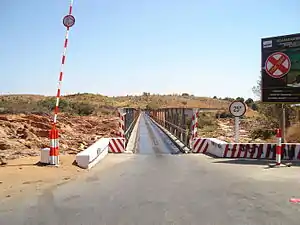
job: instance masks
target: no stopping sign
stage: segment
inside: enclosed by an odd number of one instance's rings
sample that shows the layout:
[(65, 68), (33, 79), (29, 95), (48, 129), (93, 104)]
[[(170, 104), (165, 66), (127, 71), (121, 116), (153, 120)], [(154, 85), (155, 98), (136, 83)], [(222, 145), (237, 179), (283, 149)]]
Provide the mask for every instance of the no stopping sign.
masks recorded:
[(291, 62), (289, 58), (289, 56), (284, 53), (280, 52), (275, 52), (268, 57), (265, 63), (265, 67), (266, 73), (270, 76), (274, 78), (280, 78), (284, 76), (290, 71), (291, 67)]
[(66, 15), (63, 19), (63, 23), (65, 27), (69, 28), (73, 26), (75, 23), (75, 17), (71, 15)]
[(246, 106), (244, 102), (240, 101), (234, 101), (230, 104), (229, 109), (230, 112), (233, 116), (238, 117), (239, 117), (243, 116), (246, 112)]

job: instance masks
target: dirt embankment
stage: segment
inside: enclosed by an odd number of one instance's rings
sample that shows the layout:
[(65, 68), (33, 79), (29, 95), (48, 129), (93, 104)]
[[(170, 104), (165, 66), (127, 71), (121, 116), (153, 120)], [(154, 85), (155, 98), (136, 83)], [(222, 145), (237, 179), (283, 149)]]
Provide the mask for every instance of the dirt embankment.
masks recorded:
[[(221, 140), (229, 142), (233, 142), (235, 141), (234, 136), (235, 138), (235, 122), (233, 118), (226, 118), (224, 119), (212, 119), (212, 122), (209, 122), (208, 125), (205, 125), (199, 128), (198, 132), (200, 137), (213, 138), (217, 138)], [(256, 123), (259, 123), (254, 119), (256, 118), (250, 118), (248, 117), (245, 119), (240, 120), (239, 133), (239, 142), (246, 143), (263, 143), (273, 141), (271, 142), (277, 141), (273, 138), (263, 139), (254, 137), (252, 133), (253, 128), (258, 127), (260, 126)]]
[[(49, 147), (49, 131), (51, 128), (51, 121), (52, 117), (49, 115), (20, 114), (18, 115), (0, 115), (0, 157), (2, 161), (14, 159), (27, 156), (38, 156), (40, 148)], [(60, 115), (58, 119), (58, 128), (60, 132), (60, 154), (76, 154), (93, 143), (98, 139), (102, 137), (116, 136), (117, 126), (117, 117), (105, 116), (74, 116)]]

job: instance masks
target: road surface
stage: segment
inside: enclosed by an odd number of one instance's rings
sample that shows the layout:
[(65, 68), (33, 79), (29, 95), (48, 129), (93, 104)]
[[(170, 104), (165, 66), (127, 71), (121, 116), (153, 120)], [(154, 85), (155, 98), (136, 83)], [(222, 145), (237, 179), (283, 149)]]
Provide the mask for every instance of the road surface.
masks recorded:
[(141, 118), (139, 122), (139, 126), (137, 134), (137, 142), (136, 149), (134, 150), (136, 153), (145, 154), (179, 154), (180, 152), (179, 150), (167, 136), (160, 128), (156, 126), (150, 118), (143, 113), (142, 114)]
[[(0, 224), (45, 225), (173, 225), (216, 225), (261, 225), (270, 224), (299, 225), (300, 217), (300, 205), (292, 204), (288, 201), (291, 196), (300, 197), (299, 178), (299, 167), (288, 168), (266, 169), (264, 165), (257, 165), (245, 164), (245, 161), (236, 161), (221, 159), (214, 159), (203, 155), (181, 154), (162, 154), (174, 149), (162, 149), (163, 144), (158, 136), (156, 128), (148, 121), (149, 125), (158, 141), (158, 151), (147, 146), (143, 149), (143, 144), (139, 145), (139, 153), (145, 152), (147, 154), (119, 155), (110, 155), (88, 173), (84, 174), (77, 179), (38, 193), (32, 193), (22, 198), (9, 200), (0, 204)], [(148, 119), (142, 117), (139, 134), (144, 143), (153, 146), (153, 138), (145, 136), (148, 131), (143, 128)]]

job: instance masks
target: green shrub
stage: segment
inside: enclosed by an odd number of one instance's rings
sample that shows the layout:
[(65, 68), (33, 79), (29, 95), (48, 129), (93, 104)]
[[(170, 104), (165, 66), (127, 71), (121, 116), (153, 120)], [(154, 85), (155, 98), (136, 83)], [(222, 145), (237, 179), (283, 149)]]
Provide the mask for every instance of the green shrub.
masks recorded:
[(90, 104), (86, 103), (72, 103), (72, 109), (73, 113), (77, 114), (81, 116), (87, 116), (93, 114), (93, 113), (95, 109), (95, 107)]
[[(37, 103), (38, 109), (36, 110), (41, 111), (48, 111), (46, 112), (52, 111), (54, 110), (56, 103), (56, 98), (52, 97), (53, 98), (49, 98), (42, 100), (38, 101)], [(60, 99), (59, 104), (59, 110), (62, 112), (72, 112), (72, 110), (70, 106), (70, 102), (69, 101), (64, 99)]]
[(271, 130), (260, 128), (256, 128), (251, 131), (250, 136), (253, 140), (254, 139), (260, 138), (264, 140), (268, 139), (275, 135), (275, 130)]

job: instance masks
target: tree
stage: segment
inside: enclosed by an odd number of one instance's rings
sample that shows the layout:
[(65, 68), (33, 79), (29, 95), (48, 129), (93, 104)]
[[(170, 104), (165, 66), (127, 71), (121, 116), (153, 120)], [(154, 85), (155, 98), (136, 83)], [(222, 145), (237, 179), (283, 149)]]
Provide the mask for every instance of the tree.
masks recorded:
[(251, 108), (252, 110), (257, 111), (258, 109), (258, 107), (256, 103), (252, 103)]
[(217, 96), (214, 96), (213, 99), (217, 99)]
[(245, 102), (246, 105), (250, 107), (251, 107), (251, 106), (254, 102), (255, 101), (251, 98), (248, 98)]
[(261, 91), (262, 87), (261, 84), (262, 86), (261, 79), (261, 75), (258, 80), (256, 85), (252, 88), (252, 90), (256, 97), (257, 96), (259, 98), (261, 98)]
[(245, 101), (243, 97), (237, 97), (236, 100), (239, 101), (244, 102)]
[(150, 103), (146, 105), (146, 109), (151, 110), (158, 109), (159, 107), (159, 105), (155, 102), (151, 101)]

